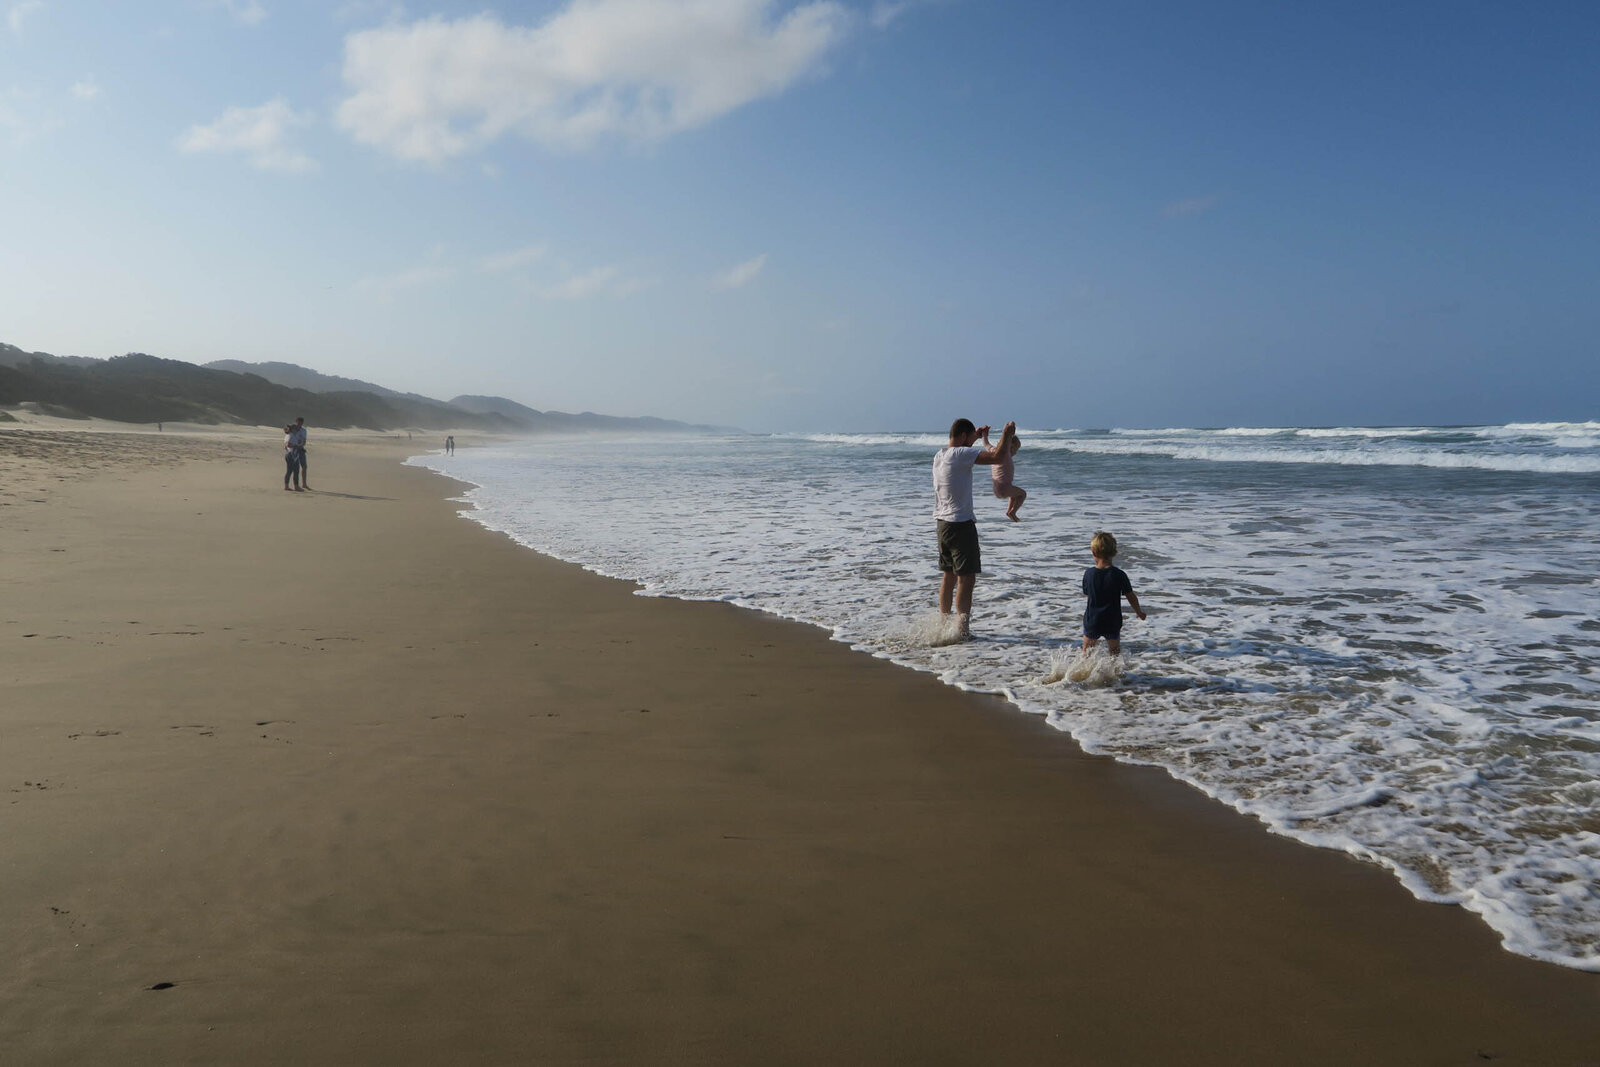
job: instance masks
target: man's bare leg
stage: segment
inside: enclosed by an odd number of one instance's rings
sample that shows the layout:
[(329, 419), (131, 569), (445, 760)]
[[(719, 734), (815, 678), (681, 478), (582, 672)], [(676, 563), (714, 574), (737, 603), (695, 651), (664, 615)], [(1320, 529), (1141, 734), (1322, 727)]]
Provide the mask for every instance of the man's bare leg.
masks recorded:
[(951, 572), (942, 572), (939, 596), (939, 606), (941, 615), (948, 616), (954, 608), (962, 636), (970, 636), (970, 615), (976, 575), (956, 575)]
[(976, 574), (956, 575), (955, 608), (962, 637), (970, 636), (970, 619)]
[(964, 616), (970, 615), (971, 611), (976, 575), (972, 574), (955, 575), (956, 586), (955, 609), (958, 614)]

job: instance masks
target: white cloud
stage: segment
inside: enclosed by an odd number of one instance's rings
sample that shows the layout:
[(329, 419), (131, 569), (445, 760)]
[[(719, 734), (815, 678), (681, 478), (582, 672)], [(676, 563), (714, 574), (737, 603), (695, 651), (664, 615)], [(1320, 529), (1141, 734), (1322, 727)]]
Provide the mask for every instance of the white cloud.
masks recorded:
[(543, 258), (548, 250), (546, 245), (529, 245), (515, 250), (486, 257), (479, 261), (478, 270), (483, 273), (505, 273), (531, 264)]
[(209, 0), (208, 6), (225, 10), (231, 14), (240, 24), (253, 27), (258, 25), (267, 18), (268, 11), (256, 0)]
[(295, 113), (281, 97), (257, 107), (230, 107), (212, 124), (191, 126), (177, 141), (179, 149), (186, 153), (211, 153), (242, 152), (248, 156), (252, 165), (260, 169), (299, 173), (316, 169), (316, 163), (288, 142), (290, 129), (306, 124), (309, 120)]
[(764, 268), (768, 255), (764, 253), (714, 276), (711, 280), (711, 287), (716, 290), (726, 290), (740, 288), (755, 279)]
[(1169, 218), (1175, 218), (1189, 215), (1200, 214), (1210, 210), (1220, 202), (1220, 194), (1210, 194), (1203, 196), (1186, 199), (1167, 204), (1162, 210), (1163, 215)]
[(607, 137), (648, 143), (703, 124), (753, 101), (780, 93), (815, 70), (852, 24), (851, 12), (835, 0), (809, 0), (775, 18), (773, 0), (570, 0), (564, 8), (538, 26), (508, 26), (490, 13), (452, 21), (439, 17), (352, 33), (345, 38), (343, 77), (351, 94), (338, 107), (338, 123), (357, 140), (403, 158), (435, 163), (479, 149), (510, 134), (550, 147), (577, 151)]
[(21, 2), (12, 4), (7, 11), (6, 19), (9, 30), (14, 35), (21, 35), (24, 23), (31, 15), (45, 7), (42, 0), (24, 0)]
[(87, 77), (71, 85), (69, 92), (75, 99), (86, 102), (94, 100), (99, 96), (101, 89), (92, 77)]

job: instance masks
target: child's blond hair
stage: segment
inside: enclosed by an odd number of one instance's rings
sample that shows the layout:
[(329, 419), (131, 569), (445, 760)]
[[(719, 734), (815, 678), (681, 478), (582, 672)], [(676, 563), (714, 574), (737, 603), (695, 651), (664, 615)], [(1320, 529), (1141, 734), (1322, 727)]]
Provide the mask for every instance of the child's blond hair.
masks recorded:
[(1090, 544), (1091, 554), (1098, 559), (1111, 560), (1116, 556), (1118, 549), (1115, 537), (1108, 532), (1101, 531), (1094, 534)]
[(1020, 437), (1014, 436), (1012, 437), (1009, 454), (1014, 455), (1020, 449), (1022, 442)]

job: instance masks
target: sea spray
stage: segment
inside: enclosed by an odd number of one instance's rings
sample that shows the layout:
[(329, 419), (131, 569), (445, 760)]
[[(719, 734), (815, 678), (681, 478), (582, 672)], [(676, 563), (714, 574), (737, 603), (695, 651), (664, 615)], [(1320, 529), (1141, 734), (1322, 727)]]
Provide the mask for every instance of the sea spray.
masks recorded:
[(1050, 685), (1065, 681), (1093, 688), (1105, 688), (1116, 684), (1127, 672), (1131, 665), (1127, 655), (1112, 656), (1101, 644), (1087, 650), (1068, 647), (1051, 651), (1047, 673), (1040, 679), (1041, 684)]
[(940, 648), (962, 643), (970, 639), (961, 624), (961, 616), (934, 611), (918, 615), (901, 625), (893, 626), (884, 631), (881, 639), (887, 650), (909, 650), (923, 648)]

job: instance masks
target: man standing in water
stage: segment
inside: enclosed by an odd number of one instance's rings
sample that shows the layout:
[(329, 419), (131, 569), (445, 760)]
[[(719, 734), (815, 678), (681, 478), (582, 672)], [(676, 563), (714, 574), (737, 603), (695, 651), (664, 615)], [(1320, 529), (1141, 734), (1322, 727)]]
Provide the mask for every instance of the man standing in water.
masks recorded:
[(976, 427), (969, 419), (959, 418), (951, 426), (948, 445), (937, 453), (933, 462), (933, 479), (936, 501), (934, 515), (937, 520), (940, 570), (939, 609), (942, 616), (948, 617), (954, 607), (961, 637), (969, 636), (971, 606), (976, 577), (982, 571), (972, 492), (973, 465), (992, 465), (1008, 454), (1016, 432), (1015, 422), (1008, 422), (997, 445), (987, 449), (976, 448), (975, 442), (987, 436), (990, 427)]

